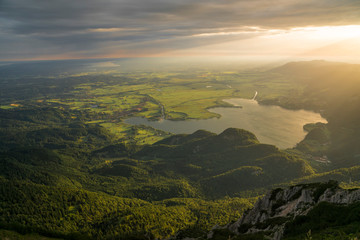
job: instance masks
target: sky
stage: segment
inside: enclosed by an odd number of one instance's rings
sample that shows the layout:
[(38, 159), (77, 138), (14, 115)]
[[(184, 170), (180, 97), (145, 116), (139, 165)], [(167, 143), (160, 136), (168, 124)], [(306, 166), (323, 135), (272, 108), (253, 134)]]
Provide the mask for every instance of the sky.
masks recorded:
[(360, 0), (355, 0), (0, 0), (0, 61), (20, 60), (72, 59), (95, 58), (206, 56), (210, 57), (225, 56), (292, 56), (306, 57), (311, 56), (356, 58), (360, 53)]

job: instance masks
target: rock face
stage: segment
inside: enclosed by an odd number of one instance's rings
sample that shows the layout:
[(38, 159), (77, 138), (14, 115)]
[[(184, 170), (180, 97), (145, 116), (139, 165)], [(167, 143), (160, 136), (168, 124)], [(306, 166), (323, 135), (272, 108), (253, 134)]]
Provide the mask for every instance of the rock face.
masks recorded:
[(276, 240), (281, 239), (283, 235), (285, 224), (299, 215), (305, 215), (315, 206), (320, 202), (326, 202), (338, 204), (351, 204), (360, 201), (360, 189), (354, 190), (346, 190), (339, 187), (337, 182), (333, 181), (330, 181), (326, 183), (319, 183), (298, 185), (285, 189), (280, 188), (273, 190), (267, 194), (255, 204), (254, 208), (245, 213), (241, 219), (225, 227), (235, 234), (246, 234), (260, 232), (265, 232), (269, 233), (268, 238)]

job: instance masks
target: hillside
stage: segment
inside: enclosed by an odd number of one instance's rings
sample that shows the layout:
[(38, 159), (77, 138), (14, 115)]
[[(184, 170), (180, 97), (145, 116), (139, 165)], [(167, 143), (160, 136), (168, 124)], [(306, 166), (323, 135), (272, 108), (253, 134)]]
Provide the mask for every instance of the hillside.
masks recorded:
[[(42, 184), (58, 186), (80, 187), (93, 191), (101, 191), (124, 197), (134, 197), (146, 200), (160, 200), (173, 197), (195, 197), (202, 196), (213, 199), (221, 198), (227, 195), (234, 196), (241, 191), (267, 187), (275, 183), (279, 183), (307, 176), (314, 173), (313, 169), (303, 160), (279, 150), (275, 146), (259, 143), (255, 135), (245, 130), (230, 128), (218, 135), (201, 130), (192, 134), (175, 135), (151, 145), (137, 146), (115, 141), (113, 135), (100, 126), (79, 121), (69, 122), (67, 117), (79, 113), (47, 109), (39, 109), (35, 111), (25, 110), (21, 111), (7, 110), (0, 110), (0, 118), (3, 128), (0, 129), (2, 151), (0, 152), (2, 169), (0, 174), (9, 179), (20, 179)], [(285, 174), (281, 173), (280, 165), (287, 170)], [(225, 182), (228, 187), (219, 187)], [(158, 183), (162, 188), (157, 187)]]
[(152, 145), (145, 147), (134, 155), (135, 158), (144, 160), (156, 158), (161, 166), (159, 174), (166, 175), (169, 171), (183, 176), (199, 183), (206, 196), (214, 198), (220, 197), (226, 195), (232, 196), (240, 191), (266, 187), (276, 183), (285, 182), (301, 176), (306, 176), (314, 173), (313, 169), (303, 160), (281, 151), (274, 146), (259, 143), (255, 135), (247, 131), (240, 129), (230, 128), (217, 135), (200, 130), (190, 135), (175, 135)]
[(224, 227), (218, 227), (213, 229), (207, 236), (208, 239), (223, 239), (227, 236), (232, 239), (272, 239), (276, 240), (283, 239), (349, 239), (352, 237), (359, 237), (360, 217), (360, 189), (352, 189), (348, 190), (340, 188), (336, 181), (330, 181), (326, 183), (315, 183), (302, 185), (298, 185), (285, 189), (278, 188), (269, 192), (255, 204), (254, 208), (246, 212), (239, 220)]
[(318, 156), (326, 155), (331, 159), (333, 168), (350, 167), (360, 164), (360, 133), (360, 128), (358, 123), (360, 122), (360, 115), (358, 109), (360, 109), (360, 64), (353, 64), (319, 61), (311, 61), (309, 62), (291, 62), (269, 71), (274, 74), (278, 74), (291, 80), (295, 83), (300, 83), (304, 85), (304, 89), (302, 93), (282, 97), (273, 99), (264, 99), (259, 101), (264, 104), (275, 104), (290, 108), (303, 108), (318, 111), (328, 120), (327, 128), (329, 139), (321, 144), (319, 141), (308, 142), (300, 145), (300, 149), (304, 151), (304, 147), (316, 151), (320, 150)]
[(191, 134), (174, 135), (151, 145), (136, 145), (118, 141), (108, 130), (96, 124), (87, 123), (81, 120), (85, 113), (78, 111), (70, 111), (63, 109), (42, 108), (0, 110), (1, 137), (0, 162), (0, 187), (1, 191), (0, 228), (23, 233), (36, 233), (42, 235), (69, 239), (92, 238), (158, 238), (169, 237), (179, 231), (200, 235), (216, 224), (225, 224), (241, 216), (245, 209), (251, 207), (256, 197), (275, 184), (313, 175), (314, 171), (306, 161), (280, 150), (274, 146), (259, 143), (255, 135), (245, 130), (230, 128), (220, 134), (216, 134), (201, 130)]

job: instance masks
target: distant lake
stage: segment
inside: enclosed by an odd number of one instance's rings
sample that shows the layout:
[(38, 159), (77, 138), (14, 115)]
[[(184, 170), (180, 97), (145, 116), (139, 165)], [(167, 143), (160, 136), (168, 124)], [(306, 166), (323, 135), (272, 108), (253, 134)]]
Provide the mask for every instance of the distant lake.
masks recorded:
[(326, 119), (322, 118), (319, 114), (311, 111), (301, 110), (290, 110), (277, 106), (259, 105), (257, 101), (247, 99), (236, 98), (223, 100), (235, 106), (240, 106), (243, 108), (230, 108), (218, 107), (209, 109), (209, 111), (220, 114), (222, 118), (216, 118), (201, 120), (173, 121), (169, 120), (154, 121), (150, 121), (145, 118), (137, 117), (130, 118), (125, 120), (126, 123), (138, 125), (147, 125), (165, 131), (177, 134), (182, 133), (192, 133), (199, 129), (204, 129), (216, 133), (220, 133), (224, 130), (230, 127), (241, 128), (253, 132), (257, 137), (261, 143), (273, 144), (282, 149), (294, 147), (299, 142), (304, 139), (306, 133), (303, 129), (303, 126), (308, 123), (313, 123), (320, 122), (327, 123)]

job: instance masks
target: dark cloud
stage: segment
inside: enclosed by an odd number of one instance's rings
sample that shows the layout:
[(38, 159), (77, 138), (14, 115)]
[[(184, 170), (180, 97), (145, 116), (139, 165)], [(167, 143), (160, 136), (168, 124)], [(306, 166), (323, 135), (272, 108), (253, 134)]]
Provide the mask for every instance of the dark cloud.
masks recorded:
[[(51, 54), (56, 54), (57, 48), (66, 53), (77, 52), (82, 53), (87, 52), (106, 55), (108, 49), (123, 49), (130, 52), (132, 48), (139, 50), (140, 45), (149, 48), (184, 48), (204, 44), (232, 39), (236, 37), (242, 38), (250, 36), (241, 35), (221, 38), (189, 40), (189, 36), (198, 34), (222, 31), (238, 31), (248, 26), (258, 26), (264, 28), (280, 28), (285, 29), (293, 27), (352, 24), (360, 21), (360, 0), (277, 0), (273, 1), (263, 0), (136, 0), (0, 0), (0, 41), (2, 45), (0, 55), (2, 59), (12, 58), (23, 50), (25, 58), (36, 57), (38, 51), (46, 55), (47, 48)], [(164, 42), (157, 44), (158, 40), (166, 40), (167, 47), (163, 46)]]

